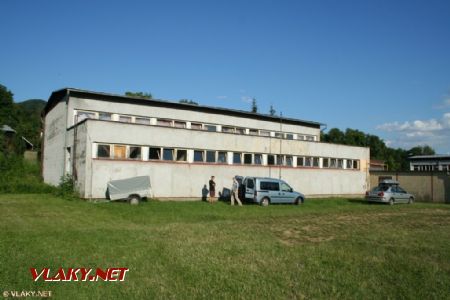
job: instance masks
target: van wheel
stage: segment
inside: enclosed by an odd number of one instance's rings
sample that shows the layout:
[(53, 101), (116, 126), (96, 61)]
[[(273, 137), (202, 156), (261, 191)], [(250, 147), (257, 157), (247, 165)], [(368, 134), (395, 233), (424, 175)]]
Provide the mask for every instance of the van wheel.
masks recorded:
[(260, 203), (262, 207), (263, 206), (267, 206), (271, 203), (270, 202), (269, 198), (266, 197), (262, 199)]
[(414, 199), (412, 198), (414, 197), (410, 197), (408, 203), (409, 204), (413, 204)]
[(140, 197), (137, 195), (131, 195), (130, 197), (129, 195), (128, 202), (132, 205), (138, 205), (140, 201)]
[(389, 205), (394, 205), (394, 203), (395, 203), (393, 198), (392, 197), (389, 201)]
[(298, 197), (295, 202), (296, 205), (300, 205), (303, 204), (303, 198), (299, 197)]

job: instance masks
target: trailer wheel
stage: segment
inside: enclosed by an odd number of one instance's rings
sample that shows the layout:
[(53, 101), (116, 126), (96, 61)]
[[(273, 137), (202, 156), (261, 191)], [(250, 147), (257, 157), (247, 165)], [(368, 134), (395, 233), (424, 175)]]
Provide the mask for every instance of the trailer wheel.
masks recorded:
[(128, 199), (128, 202), (132, 205), (137, 205), (139, 204), (141, 199), (140, 198), (138, 195), (130, 195)]

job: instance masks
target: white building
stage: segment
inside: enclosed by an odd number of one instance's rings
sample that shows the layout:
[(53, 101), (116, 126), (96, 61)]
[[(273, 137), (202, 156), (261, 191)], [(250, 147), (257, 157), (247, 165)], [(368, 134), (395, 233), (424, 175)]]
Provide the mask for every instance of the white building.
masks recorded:
[(418, 155), (409, 157), (410, 165), (410, 171), (450, 171), (450, 155)]
[(309, 196), (349, 195), (358, 196), (363, 195), (368, 187), (369, 148), (320, 143), (321, 123), (258, 114), (236, 110), (137, 98), (66, 88), (52, 93), (45, 109), (45, 124), (43, 150), (43, 176), (46, 183), (57, 185), (63, 175), (68, 174), (74, 177), (78, 191), (84, 198), (105, 198), (107, 181), (149, 174), (155, 198), (201, 198), (202, 188), (213, 174), (216, 178), (216, 191), (231, 187), (233, 175), (271, 177), (284, 179), (295, 189)]

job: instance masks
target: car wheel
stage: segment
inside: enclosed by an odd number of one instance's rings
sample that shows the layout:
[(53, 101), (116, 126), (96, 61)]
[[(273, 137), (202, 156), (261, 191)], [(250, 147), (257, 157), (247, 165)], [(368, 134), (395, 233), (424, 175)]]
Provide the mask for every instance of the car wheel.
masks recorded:
[(267, 206), (271, 203), (270, 202), (269, 198), (266, 197), (262, 199), (260, 203), (262, 207), (263, 206)]
[(298, 197), (295, 202), (296, 205), (300, 205), (303, 204), (303, 199), (300, 197)]
[(132, 195), (128, 198), (128, 202), (132, 205), (138, 205), (140, 201), (140, 197), (136, 195)]
[(394, 205), (394, 203), (395, 203), (393, 198), (392, 197), (389, 201), (389, 205)]
[(408, 203), (409, 204), (413, 204), (414, 199), (412, 198), (414, 197), (410, 197)]

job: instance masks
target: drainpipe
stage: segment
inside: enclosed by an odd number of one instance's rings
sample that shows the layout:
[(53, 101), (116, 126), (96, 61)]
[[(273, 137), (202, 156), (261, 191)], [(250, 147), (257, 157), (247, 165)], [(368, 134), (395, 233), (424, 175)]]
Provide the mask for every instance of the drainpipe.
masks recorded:
[(431, 201), (434, 202), (434, 193), (433, 180), (433, 176), (434, 178), (433, 173), (433, 171), (431, 171), (431, 177), (430, 175), (431, 179)]
[[(282, 147), (283, 135), (280, 140), (279, 154), (281, 158), (282, 152)], [(280, 112), (280, 133), (283, 134), (282, 131), (282, 112)], [(282, 167), (279, 163), (279, 179), (281, 179), (282, 175), (281, 177), (282, 168), (280, 167)], [(278, 159), (277, 162), (278, 164)]]

